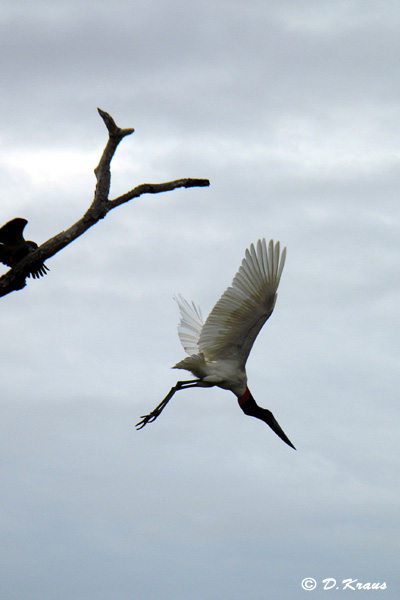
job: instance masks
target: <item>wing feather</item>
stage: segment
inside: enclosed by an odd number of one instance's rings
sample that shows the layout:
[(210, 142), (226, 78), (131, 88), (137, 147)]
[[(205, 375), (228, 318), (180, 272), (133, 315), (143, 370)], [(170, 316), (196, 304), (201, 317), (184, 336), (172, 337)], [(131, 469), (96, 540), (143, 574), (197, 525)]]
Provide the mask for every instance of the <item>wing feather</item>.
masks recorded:
[(0, 242), (6, 244), (12, 244), (16, 242), (24, 242), (23, 231), (28, 221), (23, 218), (15, 218), (8, 222), (0, 228)]
[(183, 347), (188, 355), (198, 354), (199, 352), (198, 342), (203, 325), (203, 319), (200, 308), (192, 302), (190, 303), (181, 296), (179, 295), (174, 297), (178, 304), (180, 312), (180, 321), (178, 325), (178, 334)]
[(286, 256), (286, 247), (280, 253), (280, 244), (271, 240), (267, 246), (265, 239), (257, 241), (256, 246), (251, 244), (231, 284), (218, 301), (203, 325), (197, 343), (198, 351), (202, 352), (207, 360), (215, 360), (223, 358), (236, 358), (244, 365), (255, 340), (262, 327), (273, 311), (276, 300), (276, 295)]

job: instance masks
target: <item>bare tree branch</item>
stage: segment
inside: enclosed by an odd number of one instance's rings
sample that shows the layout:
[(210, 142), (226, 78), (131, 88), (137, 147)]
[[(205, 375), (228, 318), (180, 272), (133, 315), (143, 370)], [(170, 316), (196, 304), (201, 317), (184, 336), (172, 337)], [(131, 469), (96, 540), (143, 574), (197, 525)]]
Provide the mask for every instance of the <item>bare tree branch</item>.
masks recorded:
[(105, 110), (97, 109), (107, 128), (109, 136), (98, 165), (94, 170), (97, 182), (92, 203), (84, 215), (75, 223), (66, 230), (59, 233), (45, 242), (18, 263), (0, 278), (0, 297), (25, 287), (27, 275), (33, 265), (46, 260), (53, 256), (84, 233), (92, 226), (105, 217), (110, 210), (144, 194), (152, 194), (170, 191), (178, 188), (201, 187), (209, 186), (210, 182), (206, 179), (197, 179), (187, 178), (156, 184), (147, 183), (139, 185), (126, 193), (114, 199), (109, 199), (111, 176), (110, 166), (112, 159), (119, 144), (124, 137), (134, 132), (133, 128), (120, 129), (112, 118)]

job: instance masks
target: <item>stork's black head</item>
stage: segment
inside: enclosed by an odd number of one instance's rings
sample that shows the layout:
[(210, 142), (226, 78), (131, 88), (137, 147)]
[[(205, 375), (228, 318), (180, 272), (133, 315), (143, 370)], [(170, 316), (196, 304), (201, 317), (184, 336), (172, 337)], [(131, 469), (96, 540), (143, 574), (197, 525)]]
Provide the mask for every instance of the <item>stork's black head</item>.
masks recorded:
[(245, 414), (259, 419), (267, 423), (274, 432), (286, 443), (291, 447), (296, 450), (296, 449), (284, 432), (274, 417), (271, 411), (258, 406), (247, 387), (245, 393), (240, 397), (238, 399), (239, 404)]

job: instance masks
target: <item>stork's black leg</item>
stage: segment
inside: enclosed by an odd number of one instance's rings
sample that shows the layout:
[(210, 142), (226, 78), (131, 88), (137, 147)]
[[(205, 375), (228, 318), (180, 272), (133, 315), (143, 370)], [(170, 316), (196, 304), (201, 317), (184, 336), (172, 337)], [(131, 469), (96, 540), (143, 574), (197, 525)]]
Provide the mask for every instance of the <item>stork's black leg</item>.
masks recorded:
[(148, 423), (152, 422), (160, 415), (162, 411), (173, 396), (177, 391), (191, 387), (209, 387), (210, 384), (205, 383), (198, 379), (194, 379), (196, 380), (178, 381), (176, 385), (172, 387), (168, 394), (156, 408), (147, 415), (141, 417), (142, 420), (137, 423), (136, 426), (137, 430), (141, 429)]

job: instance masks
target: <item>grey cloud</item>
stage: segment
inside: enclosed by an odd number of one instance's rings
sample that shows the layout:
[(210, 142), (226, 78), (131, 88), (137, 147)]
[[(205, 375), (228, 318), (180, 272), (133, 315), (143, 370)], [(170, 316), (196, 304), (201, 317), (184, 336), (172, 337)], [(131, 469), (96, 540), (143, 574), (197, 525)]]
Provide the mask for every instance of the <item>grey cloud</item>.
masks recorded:
[[(141, 183), (190, 176), (211, 178), (211, 187), (143, 197), (110, 213), (105, 220), (48, 262), (48, 276), (1, 300), (2, 409), (2, 557), (0, 595), (20, 599), (198, 598), (303, 598), (302, 578), (352, 577), (367, 581), (386, 580), (391, 595), (399, 586), (395, 547), (398, 505), (398, 377), (399, 135), (397, 66), (399, 11), (394, 4), (369, 2), (255, 2), (237, 2), (49, 3), (5, 3), (2, 27), (1, 163), (3, 223), (14, 216), (28, 217), (30, 238), (40, 242), (73, 223), (86, 210), (94, 191), (94, 169), (107, 136), (95, 106), (108, 110), (121, 126), (134, 126), (135, 134), (123, 141), (112, 163), (112, 196)], [(157, 422), (138, 433), (133, 425), (163, 398), (180, 374), (169, 367), (185, 356), (177, 335), (178, 312), (172, 296), (178, 292), (200, 304), (205, 315), (232, 279), (247, 246), (263, 236), (279, 239), (289, 249), (276, 308), (252, 350), (248, 365), (252, 391), (261, 404), (271, 409), (299, 450), (291, 454), (262, 424), (242, 416), (234, 397), (220, 390), (188, 390), (177, 395)]]

